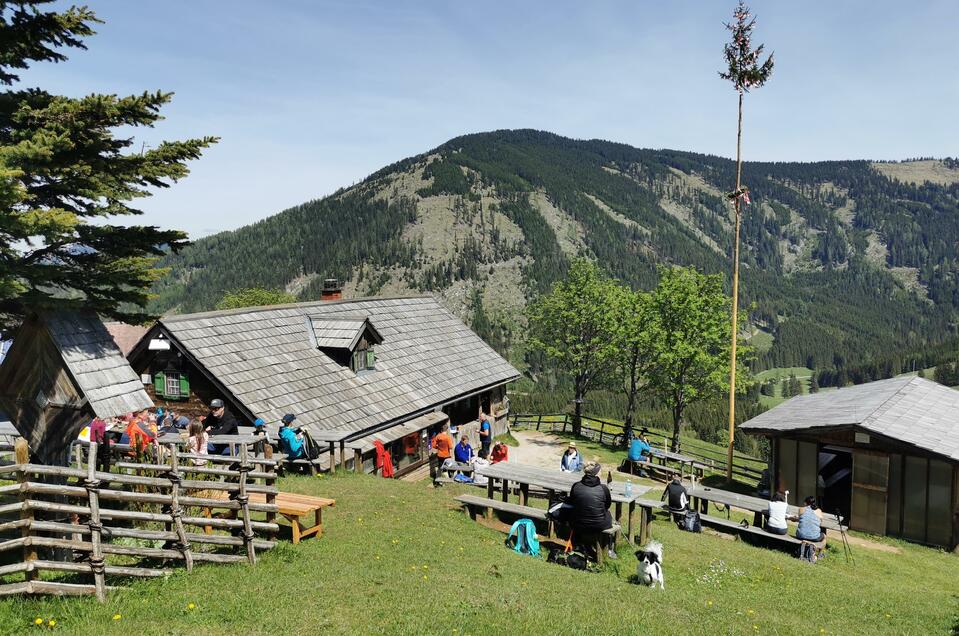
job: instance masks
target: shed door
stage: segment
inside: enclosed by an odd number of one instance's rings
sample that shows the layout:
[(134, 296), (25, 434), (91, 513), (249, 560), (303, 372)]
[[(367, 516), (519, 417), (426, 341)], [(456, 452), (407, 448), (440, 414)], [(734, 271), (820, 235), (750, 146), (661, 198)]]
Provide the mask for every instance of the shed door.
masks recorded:
[(886, 529), (886, 514), (889, 468), (889, 456), (884, 454), (854, 451), (853, 459), (852, 507), (850, 525), (854, 529), (879, 535), (884, 534)]

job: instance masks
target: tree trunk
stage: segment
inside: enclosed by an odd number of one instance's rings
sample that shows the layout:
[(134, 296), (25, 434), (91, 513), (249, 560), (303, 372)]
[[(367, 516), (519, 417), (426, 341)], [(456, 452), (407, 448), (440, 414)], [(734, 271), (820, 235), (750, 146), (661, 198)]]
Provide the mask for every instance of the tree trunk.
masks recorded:
[[(735, 228), (733, 266), (732, 309), (730, 371), (729, 403), (727, 473), (727, 481), (732, 482), (733, 448), (735, 429), (735, 407), (737, 352), (739, 266), (741, 211), (741, 204), (740, 197), (736, 196), (734, 201), (735, 207)], [(737, 143), (737, 166), (735, 191), (737, 195), (741, 187), (741, 148), (743, 101), (743, 91), (739, 92)]]
[(680, 452), (680, 431), (682, 423), (683, 410), (682, 407), (675, 407), (673, 410), (673, 433), (671, 443), (671, 452)]
[(574, 403), (574, 414), (572, 424), (572, 431), (574, 435), (579, 436), (581, 433), (582, 419), (581, 421), (582, 411), (583, 394), (580, 389), (576, 389)]
[(627, 448), (633, 433), (633, 420), (635, 411), (636, 393), (635, 386), (629, 392), (627, 396), (627, 408), (624, 421), (622, 441), (621, 443), (622, 447)]

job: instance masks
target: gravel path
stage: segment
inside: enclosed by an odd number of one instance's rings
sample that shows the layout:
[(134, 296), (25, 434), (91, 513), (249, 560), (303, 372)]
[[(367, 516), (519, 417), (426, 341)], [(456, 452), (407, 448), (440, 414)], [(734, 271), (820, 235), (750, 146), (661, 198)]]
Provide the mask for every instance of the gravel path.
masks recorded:
[(558, 469), (562, 455), (567, 446), (567, 442), (548, 433), (527, 430), (519, 431), (513, 430), (512, 434), (521, 444), (517, 447), (509, 447), (509, 461), (548, 468)]

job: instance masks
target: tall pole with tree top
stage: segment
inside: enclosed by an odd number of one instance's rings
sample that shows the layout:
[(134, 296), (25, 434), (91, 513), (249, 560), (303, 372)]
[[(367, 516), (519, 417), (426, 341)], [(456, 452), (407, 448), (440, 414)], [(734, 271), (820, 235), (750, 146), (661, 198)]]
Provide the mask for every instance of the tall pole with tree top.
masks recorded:
[(751, 38), (756, 21), (746, 5), (740, 0), (734, 14), (734, 21), (725, 25), (731, 34), (731, 41), (724, 46), (724, 55), (728, 66), (727, 70), (719, 72), (720, 77), (732, 82), (738, 94), (738, 116), (735, 190), (728, 195), (735, 208), (735, 230), (733, 260), (733, 271), (729, 400), (729, 439), (727, 463), (727, 480), (732, 481), (733, 451), (735, 427), (736, 366), (737, 354), (738, 322), (739, 253), (741, 216), (741, 205), (749, 203), (749, 191), (741, 182), (742, 165), (741, 150), (744, 94), (765, 84), (773, 70), (773, 56), (769, 55), (764, 62), (759, 62), (765, 46), (761, 45), (752, 49)]

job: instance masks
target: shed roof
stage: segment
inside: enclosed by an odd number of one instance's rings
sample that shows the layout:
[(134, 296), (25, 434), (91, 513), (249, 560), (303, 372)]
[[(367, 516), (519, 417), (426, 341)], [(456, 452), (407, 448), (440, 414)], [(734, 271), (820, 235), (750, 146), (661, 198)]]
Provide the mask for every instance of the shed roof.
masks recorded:
[(121, 352), (125, 357), (129, 354), (137, 343), (139, 342), (148, 330), (148, 327), (140, 325), (132, 325), (116, 321), (104, 322), (104, 324), (107, 330), (113, 338)]
[(959, 461), (959, 392), (932, 381), (917, 377), (901, 377), (795, 397), (743, 423), (740, 428), (752, 432), (784, 432), (852, 425)]
[[(323, 440), (349, 439), (419, 415), (449, 400), (518, 378), (519, 373), (464, 324), (431, 297), (381, 298), (306, 303), (165, 317), (160, 325), (250, 412), (274, 424), (286, 412), (296, 413), (298, 422)], [(357, 375), (318, 349), (311, 339), (315, 339), (314, 325), (348, 324), (351, 330), (358, 318), (374, 324), (383, 342), (377, 346), (376, 370)]]
[(153, 403), (145, 391), (140, 379), (133, 370), (99, 317), (93, 312), (56, 312), (44, 316), (44, 322), (63, 360), (96, 416), (103, 418), (117, 416), (130, 412), (152, 407)]

